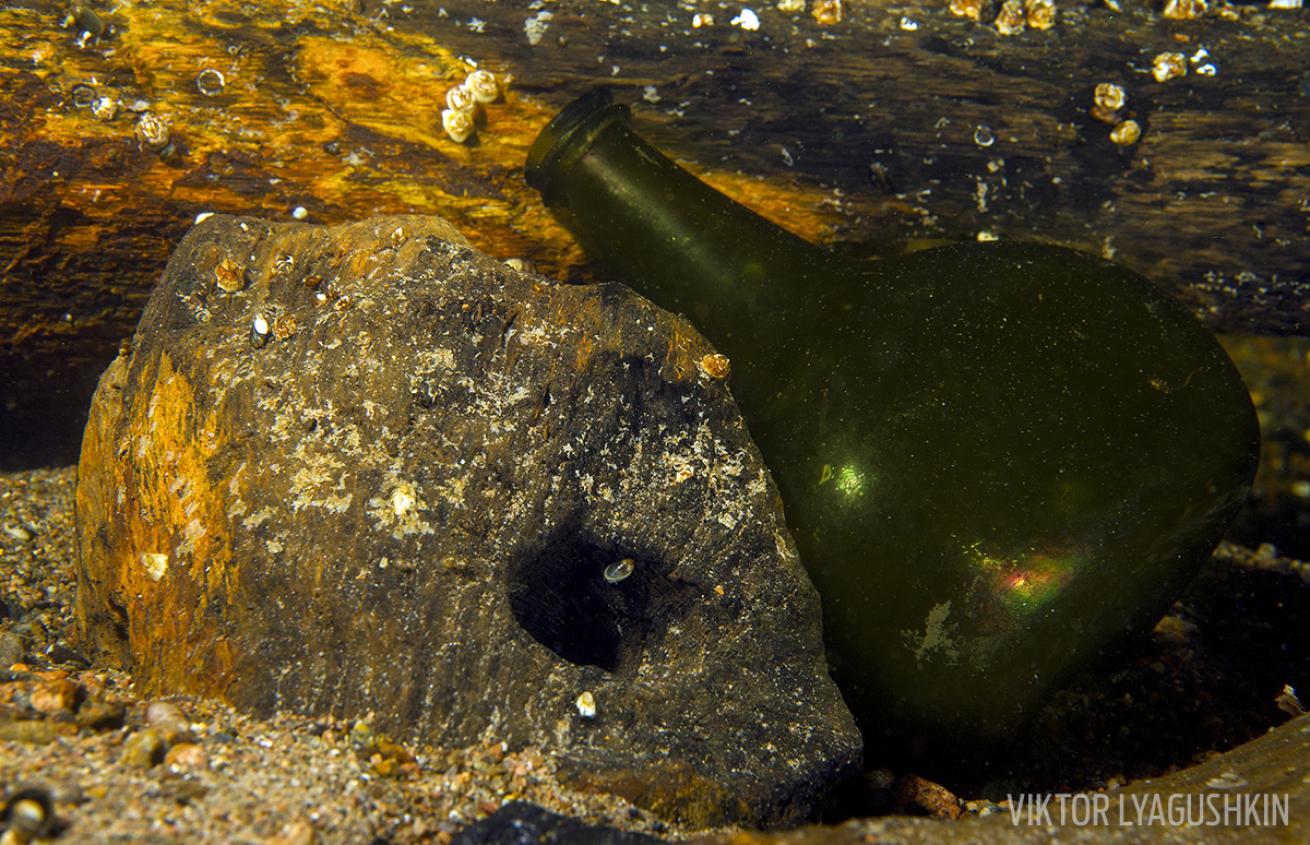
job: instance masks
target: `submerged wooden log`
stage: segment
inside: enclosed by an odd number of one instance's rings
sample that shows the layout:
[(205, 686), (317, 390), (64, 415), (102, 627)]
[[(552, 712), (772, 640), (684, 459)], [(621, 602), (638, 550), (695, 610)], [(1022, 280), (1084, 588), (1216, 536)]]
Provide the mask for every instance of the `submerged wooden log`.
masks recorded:
[[(466, 0), (410, 6), (387, 2), (123, 2), (112, 6), (32, 0), (0, 8), (0, 367), (7, 432), (52, 432), (56, 445), (77, 440), (51, 422), (84, 405), (98, 372), (130, 329), (173, 246), (199, 213), (216, 210), (332, 223), (379, 213), (440, 212), (493, 256), (529, 258), (548, 275), (588, 278), (579, 253), (523, 184), (519, 171), (531, 138), (557, 107), (592, 84), (609, 83), (628, 89), (647, 133), (715, 184), (804, 235), (849, 251), (874, 253), (922, 238), (1023, 237), (1057, 241), (1110, 255), (1174, 291), (1219, 330), (1310, 334), (1310, 285), (1304, 244), (1310, 220), (1310, 45), (1305, 12), (1222, 8), (1197, 21), (1166, 20), (1155, 7), (1060, 7), (1053, 28), (1000, 36), (986, 7), (980, 23), (952, 15), (943, 3), (847, 3), (838, 23), (760, 3), (755, 30), (737, 6), (641, 6), (567, 0), (545, 7)], [(511, 82), (502, 100), (485, 107), (471, 143), (453, 143), (439, 126), (444, 94), (477, 63)], [(1143, 131), (1137, 144), (1114, 144), (1111, 124), (1090, 116), (1093, 88), (1105, 81), (1123, 86), (1127, 101), (1114, 120), (1134, 119)], [(1180, 51), (1187, 75), (1157, 83), (1150, 72), (1155, 55)], [(52, 377), (71, 387), (57, 414), (41, 395)]]

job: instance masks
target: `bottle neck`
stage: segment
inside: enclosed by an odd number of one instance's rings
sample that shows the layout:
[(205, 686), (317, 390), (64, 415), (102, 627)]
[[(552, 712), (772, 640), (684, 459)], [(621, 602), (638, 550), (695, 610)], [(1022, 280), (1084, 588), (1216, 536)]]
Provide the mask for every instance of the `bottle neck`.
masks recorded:
[(559, 220), (574, 234), (592, 260), (665, 308), (686, 314), (730, 358), (743, 349), (744, 333), (758, 337), (786, 331), (786, 323), (809, 319), (805, 305), (825, 287), (820, 281), (838, 262), (834, 257), (729, 199), (662, 155), (629, 127), (627, 106), (612, 105), (607, 91), (599, 90), (567, 107), (541, 134), (528, 157), (527, 177)]

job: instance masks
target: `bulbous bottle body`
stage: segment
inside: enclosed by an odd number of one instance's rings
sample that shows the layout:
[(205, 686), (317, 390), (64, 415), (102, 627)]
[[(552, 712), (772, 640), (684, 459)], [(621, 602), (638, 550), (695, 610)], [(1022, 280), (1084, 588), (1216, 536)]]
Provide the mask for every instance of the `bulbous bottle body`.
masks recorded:
[(543, 132), (529, 160), (528, 177), (593, 258), (661, 305), (683, 311), (732, 360), (732, 391), (783, 495), (788, 525), (820, 595), (831, 669), (869, 741), (886, 732), (944, 742), (1001, 740), (1013, 733), (1052, 686), (1126, 635), (1149, 627), (1209, 554), (1250, 487), (1258, 452), (1258, 427), (1246, 388), (1222, 349), (1196, 320), (1139, 276), (1099, 259), (1060, 247), (1021, 243), (957, 244), (877, 261), (844, 260), (809, 245), (713, 191), (650, 148), (627, 127), (627, 111), (596, 94), (570, 107)]

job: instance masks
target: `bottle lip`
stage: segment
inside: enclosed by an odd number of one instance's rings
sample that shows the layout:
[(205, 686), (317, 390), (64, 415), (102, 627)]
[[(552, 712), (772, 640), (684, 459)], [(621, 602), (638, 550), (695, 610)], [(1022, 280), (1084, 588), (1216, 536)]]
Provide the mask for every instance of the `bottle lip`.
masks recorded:
[(528, 185), (545, 195), (555, 175), (567, 170), (580, 160), (594, 141), (607, 126), (617, 120), (627, 121), (631, 115), (627, 105), (613, 103), (610, 88), (598, 87), (582, 95), (567, 106), (543, 128), (531, 146), (525, 165), (525, 177)]

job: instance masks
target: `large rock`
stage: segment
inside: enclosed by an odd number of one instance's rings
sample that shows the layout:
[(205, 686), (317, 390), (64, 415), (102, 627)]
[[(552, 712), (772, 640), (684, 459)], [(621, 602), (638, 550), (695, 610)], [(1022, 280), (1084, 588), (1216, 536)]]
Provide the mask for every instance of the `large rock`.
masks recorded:
[(574, 783), (621, 794), (668, 816), (694, 822), (786, 823), (810, 813), (823, 788), (858, 767), (860, 740), (823, 660), (818, 601), (784, 529), (777, 493), (727, 391), (722, 362), (690, 325), (618, 285), (562, 286), (514, 270), (467, 247), (456, 231), (434, 218), (381, 218), (332, 229), (216, 216), (184, 239), (147, 306), (131, 348), (101, 378), (86, 431), (76, 492), (81, 545), (79, 623), (88, 647), (129, 667), (145, 690), (218, 695), (255, 712), (375, 713), (378, 728), (440, 744), (463, 744), (490, 734), (548, 748)]

